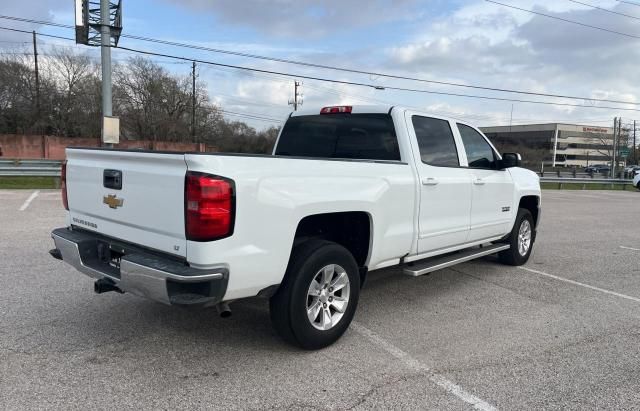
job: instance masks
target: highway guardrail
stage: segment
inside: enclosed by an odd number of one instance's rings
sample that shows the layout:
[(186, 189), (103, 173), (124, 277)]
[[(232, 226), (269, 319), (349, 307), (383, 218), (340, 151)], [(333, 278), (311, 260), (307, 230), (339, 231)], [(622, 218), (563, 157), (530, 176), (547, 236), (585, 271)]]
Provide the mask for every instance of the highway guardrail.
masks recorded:
[(26, 177), (45, 176), (60, 177), (61, 171), (60, 167), (41, 166), (35, 167), (32, 166), (28, 167), (24, 166), (20, 167), (8, 167), (0, 165), (0, 176), (19, 176)]
[(562, 189), (564, 184), (582, 184), (584, 190), (590, 185), (597, 184), (601, 184), (610, 185), (613, 189), (613, 186), (618, 185), (622, 185), (626, 189), (626, 185), (633, 186), (633, 181), (626, 179), (616, 179), (594, 178), (577, 178), (569, 177), (565, 178), (561, 177), (540, 177), (540, 183), (558, 183), (558, 188)]

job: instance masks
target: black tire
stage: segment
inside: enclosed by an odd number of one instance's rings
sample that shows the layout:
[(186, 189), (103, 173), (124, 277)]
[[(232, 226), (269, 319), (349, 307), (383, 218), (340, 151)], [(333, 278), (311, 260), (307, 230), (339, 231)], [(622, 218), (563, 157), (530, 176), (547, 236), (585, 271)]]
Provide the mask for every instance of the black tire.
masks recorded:
[[(338, 244), (323, 240), (309, 240), (297, 247), (293, 250), (283, 282), (276, 293), (270, 300), (270, 314), (272, 323), (276, 331), (284, 340), (293, 345), (310, 350), (320, 349), (330, 345), (340, 338), (349, 326), (354, 316), (359, 298), (360, 284), (360, 278), (357, 264), (351, 253), (345, 248)], [(342, 316), (333, 327), (327, 330), (320, 330), (314, 327), (307, 316), (307, 306), (309, 286), (322, 268), (333, 264), (339, 265), (345, 270), (349, 280), (349, 296), (347, 305)]]
[[(532, 215), (530, 211), (519, 207), (514, 226), (511, 232), (504, 242), (510, 244), (510, 248), (498, 254), (500, 261), (505, 264), (515, 266), (519, 266), (525, 264), (528, 260), (531, 254), (536, 236), (534, 223)], [(530, 244), (526, 252), (523, 256), (519, 250), (519, 230), (526, 220), (528, 222), (531, 232), (531, 237)]]

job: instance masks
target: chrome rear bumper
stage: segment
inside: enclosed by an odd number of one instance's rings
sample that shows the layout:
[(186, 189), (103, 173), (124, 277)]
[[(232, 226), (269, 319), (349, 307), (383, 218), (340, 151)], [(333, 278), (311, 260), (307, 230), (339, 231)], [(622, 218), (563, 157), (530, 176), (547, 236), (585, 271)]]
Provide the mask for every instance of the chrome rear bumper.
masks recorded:
[(227, 286), (229, 273), (227, 268), (222, 266), (206, 270), (192, 268), (182, 261), (132, 245), (107, 238), (90, 232), (59, 228), (51, 233), (57, 250), (64, 261), (91, 278), (111, 280), (120, 290), (166, 304), (193, 305), (214, 305), (222, 301)]

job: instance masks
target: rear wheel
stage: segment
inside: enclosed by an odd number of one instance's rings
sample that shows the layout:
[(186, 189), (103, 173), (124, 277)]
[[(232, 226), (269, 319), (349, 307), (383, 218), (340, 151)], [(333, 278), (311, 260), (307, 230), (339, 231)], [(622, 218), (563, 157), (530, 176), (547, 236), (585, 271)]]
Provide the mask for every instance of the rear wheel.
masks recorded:
[(525, 264), (528, 260), (530, 256), (535, 238), (533, 217), (530, 211), (523, 208), (519, 208), (513, 229), (506, 241), (510, 245), (509, 249), (499, 253), (499, 257), (502, 262), (509, 265), (517, 266)]
[(288, 342), (306, 349), (317, 349), (325, 347), (336, 341), (346, 330), (353, 319), (359, 298), (360, 279), (357, 265), (350, 251), (335, 243), (322, 240), (310, 240), (294, 249), (284, 280), (279, 289), (270, 301), (270, 312), (273, 325), (277, 332)]

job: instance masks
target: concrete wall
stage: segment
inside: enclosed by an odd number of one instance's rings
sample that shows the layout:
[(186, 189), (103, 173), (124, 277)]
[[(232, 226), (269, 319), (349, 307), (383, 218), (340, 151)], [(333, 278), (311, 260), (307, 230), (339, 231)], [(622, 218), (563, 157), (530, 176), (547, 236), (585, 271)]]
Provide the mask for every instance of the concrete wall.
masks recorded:
[[(0, 157), (10, 158), (33, 159), (39, 159), (41, 158), (61, 160), (65, 158), (65, 147), (101, 147), (101, 142), (99, 138), (71, 138), (51, 136), (19, 135), (14, 135), (0, 134)], [(203, 144), (191, 143), (139, 140), (141, 141), (123, 141), (116, 147), (124, 149), (131, 149), (138, 148), (147, 150), (193, 152), (213, 152), (217, 151), (216, 147)]]

